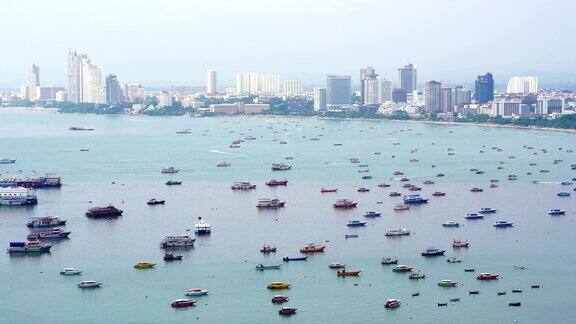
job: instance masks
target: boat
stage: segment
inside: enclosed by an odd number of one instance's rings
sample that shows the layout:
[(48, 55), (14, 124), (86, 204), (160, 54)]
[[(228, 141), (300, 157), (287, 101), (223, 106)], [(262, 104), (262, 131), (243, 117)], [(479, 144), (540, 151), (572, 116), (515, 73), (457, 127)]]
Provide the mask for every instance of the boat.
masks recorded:
[(177, 261), (182, 260), (183, 255), (176, 255), (172, 253), (166, 252), (163, 258), (164, 261), (168, 262), (173, 261)]
[(166, 168), (162, 168), (161, 173), (166, 174), (174, 174), (179, 172), (179, 170), (174, 167), (164, 167)]
[(484, 218), (484, 216), (479, 214), (474, 213), (470, 213), (465, 216), (465, 219), (469, 220), (473, 220), (482, 219)]
[(338, 189), (336, 188), (321, 188), (320, 192), (323, 193), (334, 193), (338, 191)]
[(494, 209), (488, 207), (484, 207), (486, 208), (481, 208), (478, 212), (479, 214), (483, 214), (496, 213), (497, 211), (498, 210)]
[(563, 181), (562, 180), (561, 185), (572, 185), (572, 182), (568, 181)]
[(437, 285), (441, 287), (455, 287), (457, 284), (457, 282), (447, 279), (443, 280), (441, 280)]
[(445, 196), (446, 194), (445, 192), (437, 191), (433, 193), (432, 192), (432, 196)]
[(564, 215), (566, 212), (566, 210), (558, 209), (552, 209), (547, 213), (550, 215)]
[(291, 316), (296, 314), (297, 310), (297, 308), (289, 307), (283, 307), (283, 308), (279, 310), (279, 315), (284, 316)]
[(211, 227), (210, 223), (206, 222), (202, 217), (198, 217), (198, 224), (197, 222), (194, 226), (194, 230), (196, 235), (210, 235), (211, 233)]
[(402, 273), (411, 272), (413, 268), (405, 265), (398, 265), (392, 269), (393, 272), (397, 272)]
[(182, 183), (182, 181), (180, 181), (170, 180), (165, 183), (165, 184), (169, 186), (176, 185), (181, 185)]
[(443, 173), (439, 173), (435, 176), (438, 177), (443, 177), (446, 175)]
[(79, 275), (83, 272), (81, 270), (77, 270), (73, 268), (64, 268), (61, 272), (60, 270), (60, 275)]
[(2, 187), (0, 190), (0, 206), (23, 206), (36, 205), (38, 202), (36, 195), (32, 194), (31, 190), (25, 187)]
[(402, 182), (406, 182), (411, 180), (410, 179), (405, 177), (404, 177), (400, 178), (401, 183)]
[(346, 239), (351, 238), (358, 238), (359, 235), (357, 234), (345, 234), (345, 237)]
[(35, 231), (29, 234), (28, 234), (27, 238), (28, 240), (49, 239), (63, 239), (68, 238), (68, 237), (71, 233), (71, 231), (65, 231), (60, 228), (53, 228), (51, 229), (45, 230)]
[(67, 220), (62, 220), (57, 216), (46, 216), (48, 217), (44, 217), (36, 218), (32, 219), (27, 222), (27, 227), (32, 228), (46, 228), (59, 226), (63, 226), (66, 224)]
[(571, 196), (571, 193), (567, 192), (561, 192), (557, 193), (557, 196), (560, 197), (567, 197)]
[(381, 215), (381, 213), (379, 212), (369, 211), (364, 214), (364, 217), (369, 218), (380, 217)]
[(392, 174), (395, 176), (404, 175), (404, 173), (400, 171), (396, 171)]
[(74, 126), (69, 128), (70, 131), (92, 131), (95, 129), (93, 128), (80, 127)]
[(422, 189), (423, 188), (413, 185), (412, 184), (409, 188), (410, 191), (421, 191)]
[(408, 195), (403, 198), (404, 205), (405, 204), (420, 204), (427, 203), (429, 199), (425, 198), (424, 198), (418, 194), (414, 195)]
[(348, 227), (359, 227), (364, 226), (368, 223), (364, 221), (355, 220), (351, 220), (353, 221), (349, 221), (347, 224)]
[(0, 164), (12, 164), (16, 162), (16, 160), (14, 159), (4, 158), (0, 158)]
[(357, 191), (358, 192), (369, 192), (370, 190), (369, 188), (361, 187), (362, 188), (358, 188)]
[(184, 130), (180, 130), (176, 131), (176, 134), (191, 134), (192, 130), (191, 132), (191, 129), (182, 129)]
[(359, 276), (359, 273), (362, 271), (349, 271), (341, 270), (337, 272), (337, 277), (344, 277), (355, 276)]
[(100, 218), (117, 217), (122, 215), (123, 211), (117, 208), (112, 205), (107, 205), (109, 206), (97, 207), (92, 207), (84, 214), (88, 217), (96, 218)]
[(461, 263), (462, 261), (463, 260), (453, 257), (449, 258), (446, 261), (450, 263)]
[(402, 228), (400, 229), (394, 229), (390, 230), (385, 233), (385, 236), (393, 236), (391, 237), (397, 236), (401, 236), (410, 235), (411, 232), (409, 230)]
[(397, 308), (400, 306), (400, 300), (396, 299), (388, 299), (385, 304), (384, 307), (388, 309), (392, 309)]
[(522, 293), (522, 290), (520, 289), (514, 289), (513, 288), (512, 293)]
[(147, 262), (139, 262), (134, 265), (135, 270), (136, 269), (149, 269), (154, 268), (156, 264), (155, 263)]
[[(372, 179), (372, 176), (366, 175), (364, 176), (362, 176), (363, 181), (364, 180), (367, 180)], [(365, 188), (360, 188), (364, 191), (360, 191), (360, 190), (359, 188), (359, 192), (366, 192), (370, 190)]]
[(521, 306), (521, 302), (511, 302), (507, 305), (510, 307), (519, 307)]
[(403, 195), (399, 192), (391, 192), (387, 195), (390, 197), (397, 197)]
[(163, 204), (161, 205), (165, 204), (165, 200), (158, 200), (154, 198), (150, 199), (147, 203), (147, 205), (156, 205)]
[(445, 250), (441, 250), (436, 248), (429, 247), (431, 248), (428, 248), (422, 252), (421, 253), (422, 256), (443, 256), (445, 252)]
[(492, 184), (491, 183), (489, 187), (492, 188), (496, 188), (499, 186), (497, 184), (493, 183)]
[(499, 228), (513, 227), (513, 223), (511, 222), (503, 221), (499, 221), (495, 223), (494, 222), (493, 226)]
[(426, 180), (422, 183), (425, 185), (431, 185), (435, 183), (434, 181), (430, 180)]
[(357, 202), (352, 201), (347, 199), (339, 199), (341, 200), (337, 200), (333, 205), (334, 208), (354, 208), (357, 206)]
[(416, 293), (412, 293), (412, 295), (410, 296), (415, 297), (420, 296), (420, 293), (418, 292)]
[(289, 301), (289, 298), (287, 296), (281, 295), (276, 295), (272, 297), (271, 302), (274, 304), (281, 304)]
[(229, 162), (223, 161), (218, 163), (217, 162), (217, 167), (227, 167), (231, 165)]
[(478, 291), (469, 291), (469, 295), (477, 295), (481, 293)]
[(174, 308), (180, 309), (195, 306), (196, 302), (196, 300), (190, 299), (177, 299), (171, 303), (171, 307)]
[(231, 185), (231, 189), (234, 190), (249, 190), (256, 189), (256, 185), (254, 184), (252, 184), (248, 181), (243, 181), (241, 182), (235, 182)]
[(229, 145), (229, 148), (238, 148), (242, 147), (238, 144), (233, 144)]
[(40, 253), (49, 252), (52, 246), (48, 244), (43, 243), (37, 240), (21, 242), (10, 242), (6, 252), (11, 253)]
[(284, 180), (270, 179), (267, 183), (266, 181), (266, 185), (271, 186), (286, 186), (288, 184), (288, 180)]
[(460, 223), (459, 222), (451, 221), (447, 221), (442, 223), (442, 226), (447, 227), (459, 227), (460, 225)]
[(205, 289), (197, 288), (190, 288), (192, 289), (188, 289), (185, 295), (188, 296), (198, 296), (207, 295), (209, 291)]
[(531, 285), (531, 288), (536, 289), (540, 288), (542, 286), (538, 285)]
[(271, 170), (276, 171), (280, 171), (291, 170), (292, 167), (293, 166), (282, 163), (275, 163), (271, 165)]
[(291, 288), (291, 284), (284, 282), (272, 282), (266, 287), (269, 289), (278, 290), (285, 289), (289, 289)]
[(417, 279), (425, 279), (425, 274), (418, 272), (412, 272), (411, 274), (410, 272), (409, 279), (419, 280)]
[(487, 273), (481, 273), (481, 274), (477, 276), (478, 281), (479, 280), (488, 281), (493, 280), (497, 280), (499, 276), (499, 274)]
[(88, 281), (83, 281), (78, 284), (77, 287), (82, 289), (91, 288), (96, 288), (101, 287), (102, 284), (103, 283), (90, 280)]
[(311, 243), (307, 245), (301, 248), (300, 247), (300, 252), (303, 253), (311, 253), (324, 252), (326, 246), (322, 245), (316, 245)]
[(332, 262), (327, 266), (331, 269), (342, 269), (346, 267), (346, 265), (341, 263), (336, 262)]
[(61, 177), (50, 175), (46, 175), (41, 177), (23, 178), (8, 178), (0, 179), (0, 187), (22, 187), (31, 189), (54, 188), (58, 188), (62, 186), (61, 181)]
[(450, 302), (459, 302), (460, 300), (460, 298), (452, 298), (451, 297)]
[(482, 188), (474, 187), (475, 188), (471, 188), (470, 191), (473, 192), (483, 192), (483, 189)]
[(403, 211), (408, 210), (411, 208), (407, 205), (402, 204), (398, 204), (394, 206), (393, 210), (396, 211)]
[(383, 188), (391, 187), (390, 186), (390, 184), (386, 183), (380, 183), (376, 186)]
[(162, 241), (160, 244), (161, 249), (162, 248), (168, 248), (189, 247), (193, 247), (194, 243), (196, 239), (191, 237), (187, 235), (180, 235), (178, 236), (166, 236)]
[(276, 246), (272, 246), (272, 245), (265, 244), (260, 250), (261, 253), (269, 253), (276, 252), (277, 250)]
[(453, 245), (452, 243), (453, 248), (467, 248), (469, 247), (469, 243), (468, 241), (454, 240), (453, 241)]
[(391, 265), (396, 264), (400, 261), (396, 258), (388, 257), (384, 257), (381, 262), (382, 265)]
[(284, 262), (297, 261), (306, 261), (308, 257), (307, 256), (303, 257), (289, 257), (287, 256), (283, 257), (283, 259)]
[(286, 202), (284, 201), (280, 201), (279, 199), (275, 198), (271, 199), (259, 199), (256, 206), (259, 208), (277, 208), (284, 207)]

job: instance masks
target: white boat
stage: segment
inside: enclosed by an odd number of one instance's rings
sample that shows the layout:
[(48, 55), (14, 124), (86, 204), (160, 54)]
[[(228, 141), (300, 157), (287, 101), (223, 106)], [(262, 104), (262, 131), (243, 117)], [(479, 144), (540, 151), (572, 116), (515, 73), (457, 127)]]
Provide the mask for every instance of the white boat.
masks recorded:
[(180, 236), (169, 236), (165, 237), (163, 241), (159, 244), (163, 248), (178, 247), (193, 247), (193, 245), (196, 239), (191, 237), (187, 235), (184, 235)]
[(65, 268), (59, 273), (62, 275), (80, 275), (82, 272), (83, 271), (72, 268)]
[(4, 205), (11, 206), (36, 205), (38, 202), (37, 197), (33, 194), (32, 194), (30, 189), (22, 187), (9, 187), (5, 188), (0, 188), (0, 206)]
[(275, 198), (273, 199), (259, 199), (257, 205), (258, 208), (275, 208), (284, 207), (285, 203), (285, 201), (280, 201), (279, 199)]
[(293, 166), (282, 163), (274, 163), (273, 165), (272, 163), (271, 169), (274, 171), (278, 171), (291, 170), (292, 167)]
[(63, 226), (66, 224), (66, 220), (62, 220), (57, 216), (46, 216), (48, 217), (44, 217), (36, 218), (32, 219), (27, 222), (27, 227), (34, 228), (45, 228), (59, 226)]
[(410, 231), (406, 229), (402, 228), (403, 229), (396, 229), (390, 230), (386, 232), (385, 236), (397, 236), (410, 235)]
[(199, 222), (194, 225), (195, 233), (198, 235), (209, 235), (211, 232), (211, 225), (207, 222), (201, 217), (198, 217)]
[(196, 296), (207, 295), (209, 291), (205, 289), (195, 288), (190, 288), (192, 289), (188, 289), (185, 295), (188, 296)]
[(4, 158), (0, 158), (0, 164), (11, 164), (16, 162), (16, 160), (12, 159)]
[(166, 174), (172, 174), (177, 173), (180, 171), (174, 167), (164, 167), (166, 168), (162, 168), (161, 173)]
[(221, 162), (220, 162), (216, 165), (219, 167), (227, 167), (231, 165), (229, 162), (223, 161)]
[(102, 284), (101, 282), (91, 281), (83, 281), (76, 286), (79, 288), (83, 288), (81, 289), (90, 288), (96, 288), (101, 286)]
[(256, 185), (251, 183), (248, 181), (243, 181), (239, 182), (235, 182), (231, 185), (231, 189), (234, 190), (249, 190), (256, 189)]

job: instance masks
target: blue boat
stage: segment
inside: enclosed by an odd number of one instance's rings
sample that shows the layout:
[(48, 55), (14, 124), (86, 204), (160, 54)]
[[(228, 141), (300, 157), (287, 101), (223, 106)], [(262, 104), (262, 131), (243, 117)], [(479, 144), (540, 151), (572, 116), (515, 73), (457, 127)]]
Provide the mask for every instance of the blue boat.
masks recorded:
[(557, 194), (557, 196), (562, 197), (568, 197), (572, 194), (568, 192), (561, 192)]
[(474, 213), (470, 213), (465, 216), (465, 219), (469, 220), (473, 220), (482, 219), (484, 218), (484, 216), (479, 214)]
[(499, 228), (503, 228), (512, 227), (513, 225), (513, 223), (511, 222), (503, 221), (499, 221), (495, 223), (494, 222), (493, 226)]
[(368, 218), (379, 217), (381, 216), (381, 213), (379, 212), (369, 211), (364, 214), (364, 217)]
[(443, 256), (446, 250), (441, 250), (436, 248), (430, 247), (428, 248), (422, 252), (421, 253), (422, 256)]
[(294, 261), (306, 261), (308, 257), (307, 256), (303, 257), (298, 257), (292, 258), (287, 256), (283, 258), (284, 263), (285, 262)]
[(372, 176), (371, 176), (365, 175), (367, 176), (362, 176), (362, 179), (366, 180), (371, 179), (372, 179)]
[(358, 227), (365, 226), (367, 222), (363, 222), (356, 220), (352, 220), (354, 221), (349, 221), (347, 225), (347, 226), (352, 227)]
[(427, 203), (429, 199), (427, 198), (423, 198), (421, 195), (417, 194), (415, 195), (408, 195), (403, 198), (404, 203), (407, 204), (420, 204)]

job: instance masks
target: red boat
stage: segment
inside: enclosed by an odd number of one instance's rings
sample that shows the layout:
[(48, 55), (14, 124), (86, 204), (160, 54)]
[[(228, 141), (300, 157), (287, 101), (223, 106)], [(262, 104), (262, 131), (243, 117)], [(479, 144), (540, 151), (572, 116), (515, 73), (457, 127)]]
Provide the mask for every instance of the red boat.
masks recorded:
[(174, 308), (186, 308), (190, 307), (195, 306), (196, 302), (196, 300), (188, 299), (178, 299), (171, 303), (171, 306)]
[(117, 217), (122, 215), (123, 211), (111, 205), (107, 205), (109, 206), (99, 207), (94, 207), (89, 209), (85, 214), (88, 217), (98, 218), (113, 217)]
[(271, 303), (278, 304), (284, 303), (290, 300), (289, 299), (287, 296), (281, 295), (277, 295), (273, 297), (271, 301), (273, 302)]
[(357, 202), (352, 201), (347, 199), (340, 199), (342, 200), (337, 200), (333, 205), (334, 208), (354, 208), (357, 206)]
[(493, 280), (497, 280), (499, 276), (499, 274), (486, 273), (482, 273), (476, 278), (479, 280), (486, 280), (484, 281)]
[(334, 193), (338, 191), (338, 189), (336, 188), (321, 188), (321, 193)]
[(266, 185), (271, 186), (286, 186), (288, 182), (288, 180), (284, 180), (270, 179), (266, 184)]

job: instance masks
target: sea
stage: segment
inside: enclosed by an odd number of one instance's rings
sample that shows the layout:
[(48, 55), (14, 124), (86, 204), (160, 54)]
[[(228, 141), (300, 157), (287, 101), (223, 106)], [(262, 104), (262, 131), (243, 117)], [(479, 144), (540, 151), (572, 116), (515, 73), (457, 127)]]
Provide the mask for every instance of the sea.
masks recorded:
[[(0, 207), (0, 245), (7, 247), (11, 241), (24, 241), (29, 231), (25, 224), (30, 218), (56, 215), (68, 220), (65, 229), (72, 232), (68, 239), (53, 243), (52, 252), (39, 255), (0, 254), (0, 322), (7, 323), (373, 323), (573, 323), (576, 316), (576, 272), (575, 197), (557, 197), (558, 192), (573, 192), (574, 185), (561, 185), (576, 176), (570, 165), (576, 163), (576, 134), (549, 131), (460, 125), (434, 125), (414, 122), (298, 117), (160, 117), (65, 114), (45, 110), (7, 109), (0, 111), (0, 157), (16, 159), (15, 164), (0, 164), (0, 178), (28, 177), (52, 174), (63, 177), (61, 189), (34, 189), (40, 203), (31, 207)], [(168, 235), (195, 235), (193, 229), (200, 216), (212, 225), (212, 234), (198, 237), (193, 249), (179, 251), (184, 260), (165, 263), (159, 243)], [(196, 297), (197, 306), (175, 311), (170, 304), (191, 288), (209, 289), (209, 295)], [(391, 191), (425, 196), (430, 201), (401, 212), (392, 210), (403, 198), (387, 196)], [(382, 257), (393, 257), (427, 276), (415, 281), (381, 263)], [(111, 204), (125, 211), (116, 219), (88, 219), (84, 214), (89, 208)], [(305, 262), (282, 262), (284, 256), (298, 257), (300, 248), (310, 243), (326, 245), (325, 253), (311, 254)], [(272, 197), (286, 201), (286, 207), (273, 210), (257, 209), (257, 200)], [(330, 262), (344, 263), (349, 271), (361, 271), (358, 277), (337, 277), (336, 271), (328, 268)], [(499, 210), (481, 220), (468, 221), (463, 217), (487, 206)], [(258, 189), (238, 192), (229, 188), (235, 181), (252, 181)], [(447, 250), (444, 257), (425, 258), (419, 254), (429, 246)], [(353, 199), (359, 207), (343, 210), (331, 207), (337, 199)], [(102, 282), (102, 288), (81, 290), (75, 286), (84, 279)], [(266, 289), (273, 280), (291, 283), (292, 289), (277, 291)], [(391, 238), (383, 234), (398, 227), (412, 231), (410, 236)], [(480, 281), (475, 278), (481, 271), (501, 274), (496, 281)], [(80, 276), (63, 276), (58, 273), (67, 266), (84, 271)], [(271, 179), (288, 179), (288, 186), (269, 187), (264, 183)], [(280, 293), (290, 298), (284, 305), (272, 305), (271, 298)], [(279, 316), (280, 307), (297, 307), (297, 313), (290, 317)], [(401, 299), (401, 307), (390, 310), (383, 307), (387, 299)], [(156, 262), (154, 269), (134, 270), (135, 262)], [(459, 282), (455, 288), (441, 288), (436, 284), (445, 278)], [(468, 249), (452, 249), (453, 239), (470, 241)], [(280, 270), (255, 271), (257, 264), (282, 265)], [(293, 166), (289, 171), (271, 171), (272, 163), (284, 163)], [(264, 243), (277, 246), (277, 252), (264, 255), (259, 251)], [(405, 177), (422, 191), (407, 191), (400, 177)], [(501, 220), (515, 223), (512, 228), (498, 229), (492, 224)], [(350, 228), (346, 224), (352, 220), (367, 221), (366, 227)], [(167, 200), (165, 205), (150, 206), (145, 203), (152, 198)], [(382, 212), (381, 217), (365, 219), (363, 213), (370, 211)], [(171, 166), (180, 170), (177, 174), (163, 174), (160, 169)], [(566, 209), (566, 215), (549, 216), (549, 209)], [(459, 228), (442, 227), (444, 221), (459, 221)], [(166, 186), (168, 180), (182, 180), (182, 186)], [(320, 193), (322, 187), (339, 189), (336, 193)], [(69, 127), (87, 127), (93, 131), (70, 131)], [(234, 140), (241, 140), (239, 149), (229, 147)], [(449, 256), (463, 260), (459, 263), (447, 263)], [(444, 197), (431, 196), (436, 191), (446, 192)], [(229, 162), (229, 167), (217, 167), (218, 162)], [(521, 307), (509, 307), (510, 302), (521, 302)], [(470, 192), (473, 187), (483, 188), (483, 192)], [(345, 234), (358, 234), (358, 238), (345, 238)], [(188, 135), (175, 133), (190, 128)], [(369, 188), (369, 192), (358, 192), (359, 187)], [(512, 173), (518, 180), (507, 180)]]

